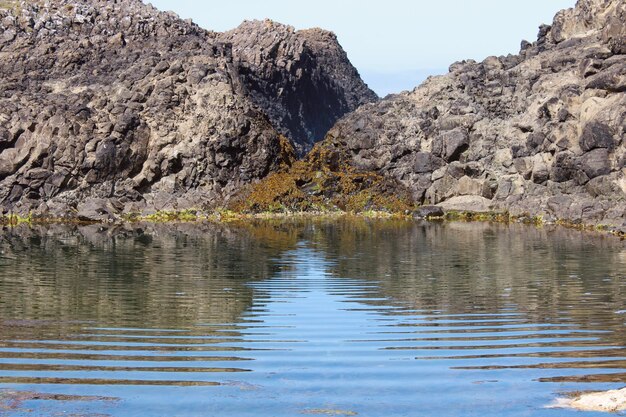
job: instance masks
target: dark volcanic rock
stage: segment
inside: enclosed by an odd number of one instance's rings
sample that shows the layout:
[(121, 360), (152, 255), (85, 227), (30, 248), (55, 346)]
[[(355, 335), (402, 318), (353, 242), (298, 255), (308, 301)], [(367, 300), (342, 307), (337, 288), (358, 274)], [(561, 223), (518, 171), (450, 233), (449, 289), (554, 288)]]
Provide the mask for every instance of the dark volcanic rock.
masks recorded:
[(581, 169), (586, 174), (589, 179), (595, 178), (602, 175), (607, 175), (611, 173), (611, 163), (607, 149), (596, 149), (585, 154), (581, 158)]
[(445, 213), (442, 207), (436, 206), (421, 206), (415, 211), (414, 216), (420, 218), (443, 217)]
[(614, 134), (611, 128), (603, 123), (593, 121), (586, 125), (583, 130), (580, 140), (580, 146), (582, 150), (586, 152), (598, 148), (606, 148), (612, 151), (618, 143), (614, 138)]
[(375, 101), (378, 97), (361, 80), (357, 71), (350, 63), (333, 33), (319, 29), (296, 31), (292, 27), (266, 20), (262, 21), (247, 21), (234, 30), (224, 33), (219, 39), (232, 44), (233, 52), (244, 85), (255, 103), (267, 114), (274, 125), (295, 143), (296, 148), (301, 154), (311, 149), (312, 145), (321, 139), (340, 117), (365, 103)]
[(395, 95), (376, 103), (364, 105), (338, 122), (319, 146), (332, 153), (346, 148), (350, 150), (350, 164), (357, 169), (375, 171), (395, 180), (412, 190), (419, 203), (480, 210), (507, 210), (516, 215), (538, 215), (548, 219), (560, 218), (583, 223), (621, 225), (626, 221), (626, 57), (626, 3), (622, 0), (579, 0), (575, 8), (558, 13), (552, 26), (542, 26), (536, 43), (525, 42), (519, 55), (488, 58), (482, 62), (465, 61), (452, 64), (449, 74), (431, 78), (411, 92)]
[(288, 27), (268, 22), (251, 22), (226, 35), (207, 31), (170, 13), (163, 13), (137, 0), (80, 0), (71, 1), (52, 0), (25, 2), (0, 2), (13, 7), (0, 10), (0, 206), (3, 212), (26, 213), (57, 217), (67, 215), (91, 218), (129, 212), (211, 207), (221, 203), (241, 187), (291, 163), (294, 144), (306, 150), (315, 139), (320, 139), (338, 118), (361, 103), (374, 100), (376, 96), (362, 83), (332, 34), (317, 30), (297, 32)]

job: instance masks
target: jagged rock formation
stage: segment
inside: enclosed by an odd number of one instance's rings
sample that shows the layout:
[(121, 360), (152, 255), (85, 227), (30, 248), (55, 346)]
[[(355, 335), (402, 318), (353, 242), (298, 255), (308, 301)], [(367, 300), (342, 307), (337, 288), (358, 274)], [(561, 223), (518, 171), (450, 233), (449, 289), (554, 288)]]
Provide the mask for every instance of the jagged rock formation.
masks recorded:
[(452, 64), (449, 74), (431, 78), (411, 92), (400, 94), (373, 104), (364, 105), (338, 122), (321, 145), (335, 160), (341, 159), (361, 170), (382, 174), (411, 189), (416, 202), (438, 204), (446, 208), (478, 211), (507, 210), (516, 215), (530, 215), (590, 224), (603, 224), (621, 227), (626, 221), (626, 3), (622, 0), (580, 0), (575, 8), (559, 12), (552, 26), (542, 26), (536, 43), (522, 42), (522, 51), (517, 55), (488, 58), (482, 62), (465, 61)]
[(242, 186), (291, 163), (293, 159), (293, 143), (304, 150), (341, 115), (376, 97), (362, 82), (332, 35), (318, 30), (295, 32), (289, 27), (267, 22), (248, 23), (228, 34), (209, 32), (170, 13), (162, 13), (138, 0), (51, 0), (47, 1), (1, 2), (9, 9), (0, 9), (0, 208), (5, 212), (55, 217), (68, 214), (88, 218), (108, 218), (123, 212), (147, 212), (166, 209), (201, 208), (217, 204)]
[(267, 114), (274, 125), (279, 127), (279, 131), (293, 140), (296, 148), (300, 154), (310, 150), (314, 143), (320, 141), (339, 118), (363, 104), (375, 101), (378, 97), (363, 82), (338, 43), (333, 33), (319, 29), (295, 31), (293, 27), (277, 24), (271, 21), (247, 21), (234, 30), (224, 33), (220, 38), (233, 45), (233, 53), (243, 81), (254, 102)]
[[(536, 43), (523, 42), (520, 54), (452, 64), (449, 75), (431, 78), (417, 89), (375, 103), (375, 96), (363, 83), (331, 33), (317, 29), (301, 31), (269, 21), (244, 22), (239, 28), (223, 34), (206, 31), (171, 14), (159, 12), (137, 0), (87, 0), (68, 2), (56, 0), (14, 3), (11, 10), (0, 10), (0, 206), (3, 211), (52, 217), (67, 213), (86, 218), (108, 218), (123, 212), (147, 212), (166, 209), (203, 208), (219, 204), (244, 187), (246, 191), (235, 200), (245, 210), (279, 207), (303, 209), (407, 207), (407, 191), (416, 204), (436, 204), (445, 208), (478, 211), (501, 210), (553, 220), (626, 227), (626, 8), (624, 0), (580, 0), (575, 8), (558, 13), (551, 26), (542, 26)], [(309, 150), (337, 118), (367, 102), (339, 121), (307, 157), (283, 175), (268, 175), (292, 165), (295, 153)], [(251, 189), (244, 186), (264, 177), (268, 180)]]

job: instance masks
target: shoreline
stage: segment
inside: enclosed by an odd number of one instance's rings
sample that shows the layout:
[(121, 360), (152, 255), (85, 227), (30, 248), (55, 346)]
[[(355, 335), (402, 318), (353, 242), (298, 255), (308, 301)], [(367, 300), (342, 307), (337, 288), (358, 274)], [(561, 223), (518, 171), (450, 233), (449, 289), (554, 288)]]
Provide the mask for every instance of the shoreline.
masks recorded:
[(62, 224), (69, 225), (80, 225), (105, 224), (109, 225), (151, 223), (194, 223), (206, 222), (222, 224), (260, 220), (326, 219), (352, 218), (385, 220), (396, 219), (410, 221), (422, 221), (448, 223), (463, 223), (484, 222), (502, 224), (522, 224), (535, 227), (554, 226), (607, 236), (616, 237), (621, 240), (626, 240), (626, 230), (612, 226), (584, 224), (560, 219), (553, 221), (545, 221), (539, 216), (514, 216), (507, 212), (489, 211), (490, 212), (450, 210), (432, 215), (419, 215), (415, 212), (409, 213), (393, 213), (385, 211), (373, 210), (360, 212), (332, 211), (321, 211), (241, 213), (224, 209), (219, 209), (211, 211), (195, 209), (178, 210), (156, 212), (144, 215), (137, 213), (127, 214), (116, 218), (97, 220), (66, 217), (66, 218), (27, 217), (11, 214), (0, 216), (0, 225), (4, 227), (11, 227), (24, 224), (45, 226)]

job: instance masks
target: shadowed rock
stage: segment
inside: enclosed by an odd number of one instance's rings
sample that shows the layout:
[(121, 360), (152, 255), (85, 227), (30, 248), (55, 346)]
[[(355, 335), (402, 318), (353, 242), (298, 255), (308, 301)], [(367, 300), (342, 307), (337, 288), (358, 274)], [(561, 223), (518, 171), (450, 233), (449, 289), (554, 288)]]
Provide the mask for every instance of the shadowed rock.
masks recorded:
[(233, 52), (242, 80), (254, 103), (262, 109), (281, 133), (292, 139), (299, 154), (310, 150), (313, 144), (321, 139), (339, 118), (362, 104), (375, 101), (378, 97), (362, 81), (356, 69), (352, 66), (333, 33), (320, 29), (295, 31), (293, 27), (266, 20), (262, 21), (247, 21), (234, 30), (225, 33), (219, 38), (233, 45)]

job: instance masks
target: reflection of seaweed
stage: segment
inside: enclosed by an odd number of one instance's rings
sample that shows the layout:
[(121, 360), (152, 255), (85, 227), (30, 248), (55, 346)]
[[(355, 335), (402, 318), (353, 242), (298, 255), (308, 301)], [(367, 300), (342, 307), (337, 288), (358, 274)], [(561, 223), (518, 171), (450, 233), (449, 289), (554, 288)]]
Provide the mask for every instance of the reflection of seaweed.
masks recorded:
[(229, 380), (230, 381), (225, 381), (220, 384), (224, 386), (229, 386), (236, 387), (243, 391), (256, 391), (261, 389), (264, 388), (260, 385), (248, 383), (243, 381)]
[(355, 416), (359, 413), (352, 411), (347, 410), (329, 409), (309, 409), (307, 410), (301, 411), (301, 414), (321, 415), (340, 416)]
[[(28, 391), (22, 391), (0, 390), (0, 412), (5, 411), (20, 411), (24, 402), (31, 401), (51, 401), (74, 402), (115, 402), (120, 399), (115, 397), (91, 396), (86, 396), (44, 393)], [(97, 415), (94, 414), (89, 414), (89, 416), (94, 417)], [(97, 416), (103, 416), (105, 415), (99, 414)]]
[(302, 228), (302, 223), (298, 224), (280, 219), (269, 219), (265, 220), (255, 219), (231, 223), (230, 227), (243, 235), (246, 235), (252, 244), (256, 244), (279, 251), (285, 251), (292, 250), (296, 245), (300, 237), (300, 232)]
[(45, 384), (68, 385), (76, 385), (80, 384), (87, 385), (98, 385), (109, 386), (113, 385), (134, 386), (169, 386), (184, 387), (207, 386), (217, 386), (222, 385), (218, 382), (210, 381), (165, 380), (158, 380), (140, 379), (136, 380), (124, 379), (77, 378), (49, 377), (0, 377), (0, 383), (23, 384)]
[(605, 383), (613, 382), (618, 383), (626, 383), (626, 373), (609, 373), (607, 374), (577, 375), (551, 377), (539, 378), (538, 381), (543, 382), (556, 382), (561, 383), (566, 382), (585, 383), (589, 383), (593, 382), (596, 383), (600, 382)]

